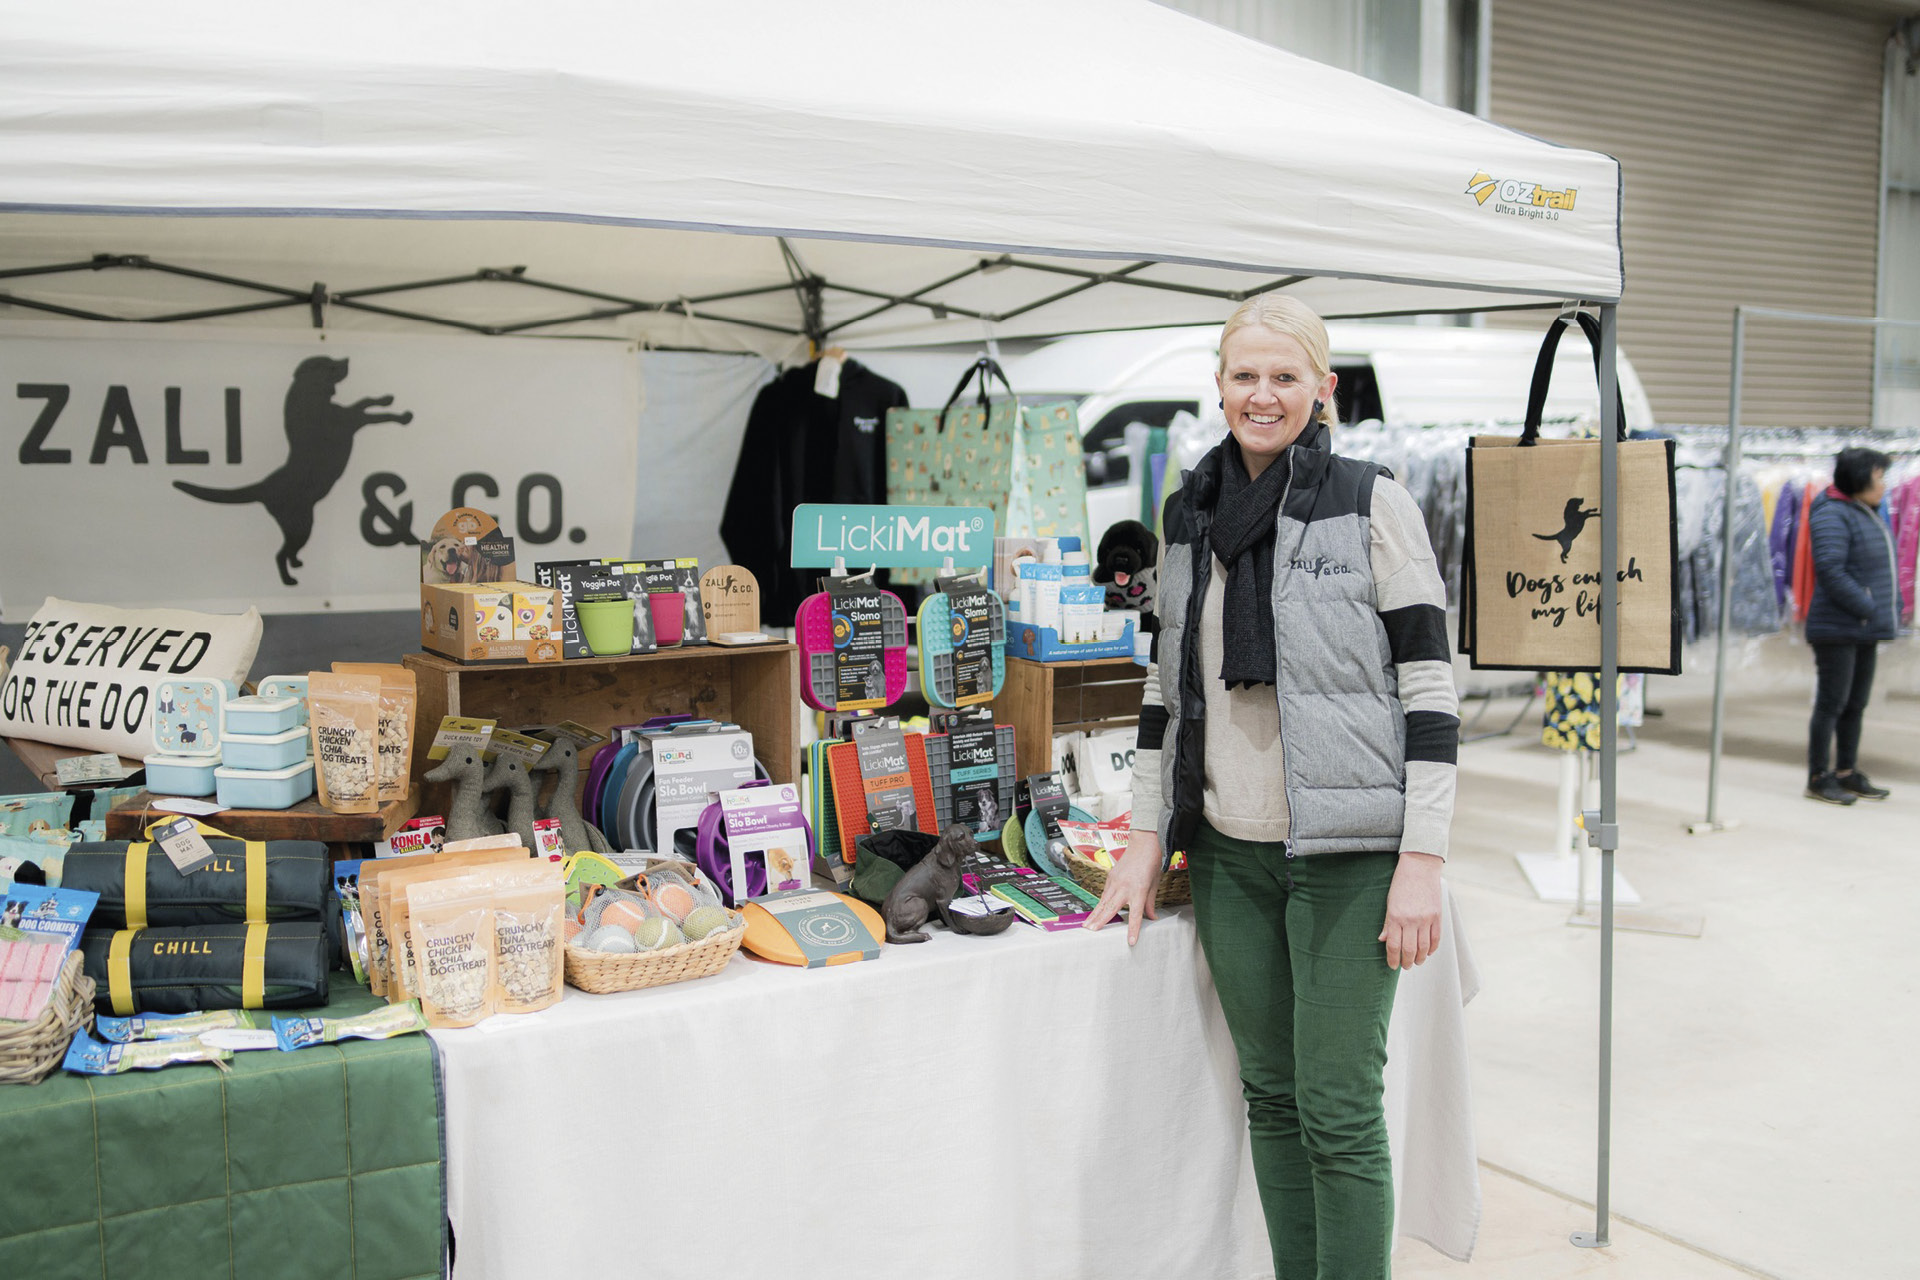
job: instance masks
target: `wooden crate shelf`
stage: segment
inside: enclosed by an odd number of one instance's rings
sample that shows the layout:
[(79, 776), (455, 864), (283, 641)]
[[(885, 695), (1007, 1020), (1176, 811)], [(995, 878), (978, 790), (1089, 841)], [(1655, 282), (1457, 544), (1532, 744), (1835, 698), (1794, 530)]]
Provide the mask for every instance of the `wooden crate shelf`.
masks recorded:
[[(558, 663), (467, 665), (428, 652), (407, 655), (402, 661), (416, 673), (419, 690), (418, 726), (411, 763), (416, 777), (432, 766), (425, 756), (441, 718), (449, 715), (497, 719), (505, 727), (573, 721), (602, 733), (662, 715), (685, 714), (734, 722), (753, 734), (756, 753), (777, 783), (799, 781), (801, 727), (799, 651), (792, 643), (737, 647), (694, 646), (635, 656), (569, 659)], [(422, 812), (444, 812), (445, 788), (424, 787)]]
[(1007, 678), (1001, 694), (994, 704), (998, 720), (1015, 725), (1018, 774), (1022, 777), (1052, 771), (1052, 737), (1057, 732), (1109, 729), (1137, 724), (1143, 697), (1146, 668), (1125, 657), (1070, 662), (1042, 663), (1008, 657)]

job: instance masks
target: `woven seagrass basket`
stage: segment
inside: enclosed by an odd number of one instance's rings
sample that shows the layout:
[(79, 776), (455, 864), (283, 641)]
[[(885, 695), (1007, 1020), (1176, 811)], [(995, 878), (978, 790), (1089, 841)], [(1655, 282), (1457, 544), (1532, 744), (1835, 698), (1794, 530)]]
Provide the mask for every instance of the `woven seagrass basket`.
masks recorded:
[(0, 1083), (34, 1084), (48, 1076), (61, 1064), (76, 1031), (93, 1027), (94, 980), (82, 974), (83, 956), (77, 950), (68, 956), (48, 1006), (33, 1023), (0, 1025)]
[[(1075, 849), (1069, 848), (1066, 855), (1068, 868), (1080, 886), (1097, 897), (1103, 893), (1109, 872)], [(1155, 898), (1158, 907), (1172, 907), (1192, 902), (1192, 890), (1188, 869), (1182, 869), (1163, 872)]]
[(744, 917), (731, 911), (732, 927), (714, 932), (704, 938), (654, 951), (628, 954), (595, 952), (570, 943), (565, 947), (564, 964), (566, 981), (580, 990), (596, 994), (628, 991), (710, 976), (723, 970), (739, 949), (746, 933)]

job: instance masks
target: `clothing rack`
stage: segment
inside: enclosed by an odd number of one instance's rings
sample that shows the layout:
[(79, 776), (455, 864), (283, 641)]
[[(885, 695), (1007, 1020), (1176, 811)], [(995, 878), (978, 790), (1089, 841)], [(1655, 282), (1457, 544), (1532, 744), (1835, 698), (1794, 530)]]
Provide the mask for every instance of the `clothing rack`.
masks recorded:
[[(1742, 465), (1750, 460), (1806, 464), (1809, 482), (1816, 483), (1830, 474), (1831, 459), (1841, 448), (1870, 447), (1894, 459), (1887, 476), (1890, 492), (1920, 477), (1920, 428), (1839, 426), (1766, 427), (1731, 429), (1723, 424), (1661, 428), (1692, 449), (1717, 448), (1722, 456), (1714, 470), (1741, 477), (1753, 470)], [(1726, 829), (1719, 816), (1719, 775), (1724, 752), (1725, 689), (1728, 644), (1736, 554), (1737, 484), (1723, 484), (1724, 508), (1721, 552), (1720, 625), (1716, 643), (1715, 676), (1706, 819), (1690, 827), (1696, 834)], [(1911, 585), (1913, 568), (1909, 565), (1904, 580), (1896, 565), (1896, 593)], [(1782, 490), (1782, 500), (1798, 483), (1791, 479)], [(1907, 501), (1920, 501), (1918, 490)], [(1905, 611), (1896, 605), (1896, 617)]]

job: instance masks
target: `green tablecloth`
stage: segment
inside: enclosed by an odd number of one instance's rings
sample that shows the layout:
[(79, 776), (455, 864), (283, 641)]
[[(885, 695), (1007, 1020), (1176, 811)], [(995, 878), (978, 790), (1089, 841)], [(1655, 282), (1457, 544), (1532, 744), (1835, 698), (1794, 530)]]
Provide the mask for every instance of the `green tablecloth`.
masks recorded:
[[(350, 1041), (291, 1052), (257, 1051), (234, 1054), (230, 1074), (200, 1063), (104, 1078), (58, 1073), (36, 1086), (0, 1086), (0, 1273), (35, 1280), (158, 1280), (164, 1278), (415, 1280), (443, 1275), (445, 1204), (443, 1115), (436, 1050), (424, 1034), (380, 1042)], [(348, 1016), (381, 1003), (338, 973), (327, 1016)]]

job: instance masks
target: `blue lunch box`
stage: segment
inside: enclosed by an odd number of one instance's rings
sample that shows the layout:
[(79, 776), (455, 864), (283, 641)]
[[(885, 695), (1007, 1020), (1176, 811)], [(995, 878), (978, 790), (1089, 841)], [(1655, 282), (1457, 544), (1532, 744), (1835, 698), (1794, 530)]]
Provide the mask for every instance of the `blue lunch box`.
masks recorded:
[(298, 727), (301, 722), (302, 701), (292, 697), (271, 698), (258, 695), (230, 699), (224, 707), (224, 735), (273, 735)]
[(215, 770), (218, 803), (224, 808), (261, 809), (286, 809), (313, 795), (315, 791), (314, 764), (310, 759), (296, 765), (277, 770), (261, 771), (221, 767)]
[(215, 772), (221, 762), (221, 756), (186, 756), (167, 754), (154, 754), (144, 757), (147, 790), (154, 795), (189, 797), (202, 797), (213, 794), (216, 789)]
[(223, 763), (230, 768), (260, 771), (280, 770), (297, 764), (307, 758), (309, 733), (304, 729), (295, 726), (277, 734), (259, 735), (227, 733), (222, 741)]

